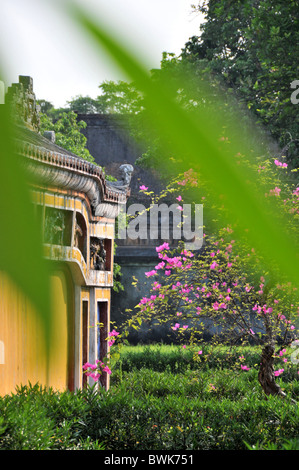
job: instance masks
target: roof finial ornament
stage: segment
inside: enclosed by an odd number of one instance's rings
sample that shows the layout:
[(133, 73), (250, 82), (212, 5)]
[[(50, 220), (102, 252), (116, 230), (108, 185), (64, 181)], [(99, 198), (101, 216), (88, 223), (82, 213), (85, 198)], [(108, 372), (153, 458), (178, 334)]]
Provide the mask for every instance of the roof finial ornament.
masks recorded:
[(109, 182), (109, 186), (110, 185), (118, 189), (124, 190), (129, 188), (133, 171), (134, 171), (134, 167), (130, 164), (122, 164), (119, 168), (119, 169), (121, 173), (121, 179), (116, 181), (117, 182)]
[(19, 75), (19, 83), (14, 83), (8, 88), (6, 96), (6, 102), (11, 106), (11, 110), (16, 118), (20, 120), (26, 127), (35, 132), (39, 132), (40, 126), (40, 107), (37, 103), (36, 97), (33, 88), (33, 79), (29, 76), (25, 76)]

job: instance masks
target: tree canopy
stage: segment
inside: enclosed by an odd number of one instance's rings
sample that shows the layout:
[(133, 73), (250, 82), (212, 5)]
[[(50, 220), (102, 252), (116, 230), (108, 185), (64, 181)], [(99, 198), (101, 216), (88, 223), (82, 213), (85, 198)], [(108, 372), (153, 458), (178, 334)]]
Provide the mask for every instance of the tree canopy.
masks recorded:
[(55, 130), (55, 140), (56, 144), (67, 150), (68, 150), (90, 162), (94, 163), (94, 159), (86, 147), (87, 140), (81, 131), (87, 124), (83, 121), (78, 121), (76, 113), (72, 111), (67, 112), (60, 112), (56, 120), (52, 120), (47, 114), (43, 113), (40, 114), (40, 131), (42, 135), (44, 131)]
[(299, 36), (299, 5), (298, 0), (265, 0), (261, 1), (251, 0), (202, 0), (194, 9), (204, 14), (205, 20), (201, 27), (200, 35), (192, 38), (187, 42), (182, 52), (182, 57), (188, 61), (197, 62), (205, 62), (212, 73), (222, 78), (227, 87), (231, 88), (241, 101), (247, 106), (280, 144), (283, 152), (294, 166), (298, 165), (299, 148), (298, 121), (296, 104), (291, 101), (292, 90), (291, 83), (299, 77), (298, 68)]

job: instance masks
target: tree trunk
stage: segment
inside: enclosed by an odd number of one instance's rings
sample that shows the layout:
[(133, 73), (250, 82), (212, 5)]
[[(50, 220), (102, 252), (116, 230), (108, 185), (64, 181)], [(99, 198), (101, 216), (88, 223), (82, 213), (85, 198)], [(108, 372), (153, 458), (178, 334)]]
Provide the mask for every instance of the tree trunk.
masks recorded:
[(274, 356), (275, 348), (270, 344), (266, 344), (262, 351), (260, 368), (258, 376), (258, 379), (266, 395), (278, 395), (284, 398), (286, 395), (281, 389), (279, 385), (275, 382), (274, 367), (273, 369), (274, 360)]

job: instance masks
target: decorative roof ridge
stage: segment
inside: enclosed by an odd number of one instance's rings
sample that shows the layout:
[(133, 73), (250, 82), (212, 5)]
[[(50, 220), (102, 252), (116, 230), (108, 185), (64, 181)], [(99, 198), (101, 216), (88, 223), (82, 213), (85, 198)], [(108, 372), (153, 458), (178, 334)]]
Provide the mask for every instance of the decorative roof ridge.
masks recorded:
[(106, 201), (125, 203), (128, 195), (128, 190), (126, 187), (122, 188), (111, 186), (105, 178), (105, 175), (101, 167), (85, 160), (80, 157), (73, 154), (62, 153), (64, 149), (57, 146), (57, 150), (53, 150), (37, 145), (17, 139), (18, 144), (17, 149), (20, 154), (26, 157), (44, 164), (79, 174), (95, 179), (100, 183), (103, 193), (103, 199)]

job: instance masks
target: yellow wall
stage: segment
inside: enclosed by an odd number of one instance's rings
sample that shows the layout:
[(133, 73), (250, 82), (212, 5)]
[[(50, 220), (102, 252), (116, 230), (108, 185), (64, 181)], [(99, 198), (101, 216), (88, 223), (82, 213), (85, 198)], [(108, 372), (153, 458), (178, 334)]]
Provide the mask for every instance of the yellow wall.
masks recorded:
[(45, 353), (43, 333), (41, 323), (28, 299), (4, 273), (0, 273), (0, 392), (1, 396), (15, 391), (16, 385), (27, 384), (29, 380), (32, 384), (38, 383), (62, 390), (73, 386), (74, 353), (74, 334), (73, 291), (69, 275), (66, 270), (54, 270), (51, 276), (52, 296), (52, 314), (54, 333), (48, 362)]

